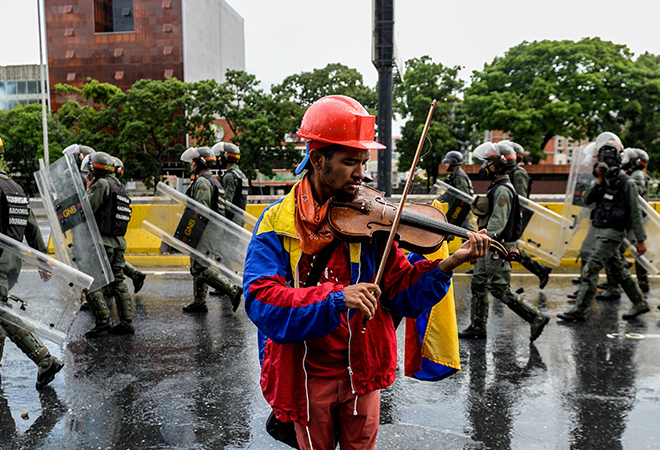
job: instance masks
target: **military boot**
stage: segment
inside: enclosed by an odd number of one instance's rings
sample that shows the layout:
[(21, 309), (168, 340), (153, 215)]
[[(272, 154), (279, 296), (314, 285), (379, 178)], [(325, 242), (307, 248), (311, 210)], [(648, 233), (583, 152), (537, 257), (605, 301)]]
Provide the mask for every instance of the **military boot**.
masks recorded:
[(232, 306), (232, 312), (236, 313), (239, 307), (241, 302), (241, 298), (243, 294), (243, 288), (240, 286), (235, 286), (234, 288), (234, 292), (232, 293), (230, 297)]
[(134, 277), (131, 277), (134, 287), (134, 293), (136, 294), (142, 289), (146, 277), (146, 273), (139, 271), (135, 271), (137, 272)]
[(38, 365), (42, 360), (50, 355), (49, 351), (38, 336), (35, 333), (24, 328), (16, 328), (15, 334), (9, 336), (12, 342), (30, 359)]
[(116, 303), (117, 311), (120, 319), (120, 323), (109, 330), (110, 333), (116, 335), (121, 335), (134, 334), (134, 327), (132, 323), (133, 315), (132, 301), (130, 296), (122, 296)]
[(541, 274), (539, 274), (539, 288), (542, 289), (546, 286), (549, 280), (549, 276), (552, 271), (552, 267), (546, 266), (545, 265)]
[(578, 292), (575, 304), (573, 307), (564, 313), (559, 313), (557, 317), (567, 322), (584, 322), (586, 319), (586, 312), (595, 294), (595, 289), (590, 289), (585, 285), (583, 285)]
[(36, 385), (35, 385), (37, 389), (41, 389), (49, 383), (54, 379), (56, 374), (63, 368), (64, 364), (56, 358), (49, 354), (49, 355), (41, 360), (38, 364), (38, 372)]
[(471, 301), (471, 323), (469, 327), (458, 333), (458, 337), (462, 339), (486, 339), (487, 335), (486, 331), (488, 314), (488, 307), (487, 296), (473, 294)]
[(630, 276), (622, 278), (621, 285), (629, 298), (633, 304), (632, 308), (621, 317), (626, 320), (631, 320), (642, 314), (646, 313), (650, 311), (648, 304), (644, 298), (642, 293), (635, 280)]
[(614, 291), (609, 285), (608, 287), (604, 292), (600, 293), (595, 296), (595, 299), (599, 301), (613, 301), (620, 300), (621, 296), (620, 289), (619, 291), (618, 286)]
[(512, 292), (509, 292), (502, 297), (502, 301), (514, 312), (527, 322), (530, 323), (530, 341), (532, 342), (540, 336), (545, 326), (550, 320), (549, 316), (544, 314), (534, 305), (522, 296)]
[(187, 305), (182, 308), (184, 312), (195, 313), (203, 313), (208, 312), (208, 307), (206, 303), (206, 298), (208, 289), (208, 285), (204, 282), (200, 276), (195, 276), (193, 279), (193, 283), (194, 297), (193, 302)]
[(88, 303), (95, 318), (95, 326), (87, 332), (85, 334), (86, 337), (96, 337), (111, 329), (112, 325), (110, 318), (110, 313), (107, 304), (101, 291), (97, 291), (88, 296)]

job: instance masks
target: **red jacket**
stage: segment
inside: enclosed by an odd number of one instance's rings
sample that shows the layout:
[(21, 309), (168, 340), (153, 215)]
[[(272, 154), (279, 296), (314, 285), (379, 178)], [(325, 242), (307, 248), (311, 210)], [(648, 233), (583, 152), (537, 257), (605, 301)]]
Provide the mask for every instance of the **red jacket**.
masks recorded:
[[(283, 200), (272, 205), (262, 214), (248, 249), (244, 274), (244, 288), (247, 313), (259, 329), (260, 358), (262, 366), (261, 386), (265, 397), (279, 420), (307, 425), (306, 373), (304, 369), (305, 341), (328, 335), (341, 323), (342, 316), (347, 314), (350, 331), (348, 344), (349, 372), (354, 391), (359, 395), (391, 385), (395, 378), (397, 351), (396, 335), (390, 313), (405, 317), (417, 317), (446, 296), (452, 276), (439, 271), (436, 261), (420, 260), (412, 266), (396, 244), (387, 262), (383, 284), (384, 288), (375, 317), (368, 324), (366, 333), (361, 334), (363, 314), (360, 310), (347, 310), (342, 286), (327, 282), (315, 287), (300, 288), (298, 268), (301, 252), (294, 221), (295, 207), (295, 187)], [(374, 281), (378, 261), (378, 241), (350, 244), (352, 284)]]

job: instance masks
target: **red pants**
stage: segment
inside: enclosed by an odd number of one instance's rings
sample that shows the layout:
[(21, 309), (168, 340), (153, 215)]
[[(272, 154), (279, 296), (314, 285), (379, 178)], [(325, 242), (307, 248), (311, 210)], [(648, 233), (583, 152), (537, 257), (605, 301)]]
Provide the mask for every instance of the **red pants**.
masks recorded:
[[(338, 431), (339, 444), (342, 450), (355, 449), (374, 449), (379, 425), (380, 403), (380, 390), (373, 391), (359, 397), (352, 393), (350, 382), (346, 381), (315, 377), (311, 377), (308, 381), (308, 388), (310, 408), (308, 427), (295, 423), (297, 439), (301, 450), (335, 450), (335, 424)], [(356, 416), (353, 409), (357, 411)]]

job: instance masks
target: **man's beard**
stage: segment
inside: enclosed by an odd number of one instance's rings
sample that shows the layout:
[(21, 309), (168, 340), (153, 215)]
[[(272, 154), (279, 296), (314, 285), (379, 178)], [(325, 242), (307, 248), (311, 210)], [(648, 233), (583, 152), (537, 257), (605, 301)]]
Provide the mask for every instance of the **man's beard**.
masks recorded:
[[(333, 194), (336, 200), (342, 202), (349, 202), (353, 200), (357, 192), (348, 192), (342, 189), (337, 190), (333, 189)], [(332, 171), (328, 163), (328, 161), (324, 161), (321, 176), (325, 183), (332, 187), (331, 182), (333, 178)], [(360, 184), (360, 182), (356, 182), (356, 184)]]

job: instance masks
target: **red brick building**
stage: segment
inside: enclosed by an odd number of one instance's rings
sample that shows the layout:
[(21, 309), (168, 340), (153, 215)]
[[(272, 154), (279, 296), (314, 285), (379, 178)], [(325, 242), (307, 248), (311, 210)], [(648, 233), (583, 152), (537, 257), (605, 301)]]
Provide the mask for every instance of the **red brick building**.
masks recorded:
[[(125, 90), (139, 79), (161, 80), (171, 76), (187, 82), (213, 78), (222, 83), (226, 69), (245, 70), (245, 58), (243, 20), (224, 0), (210, 2), (203, 0), (45, 0), (45, 11), (50, 93), (54, 84), (63, 83), (79, 86), (89, 78), (111, 83)], [(52, 104), (55, 109), (65, 101), (53, 92)]]

